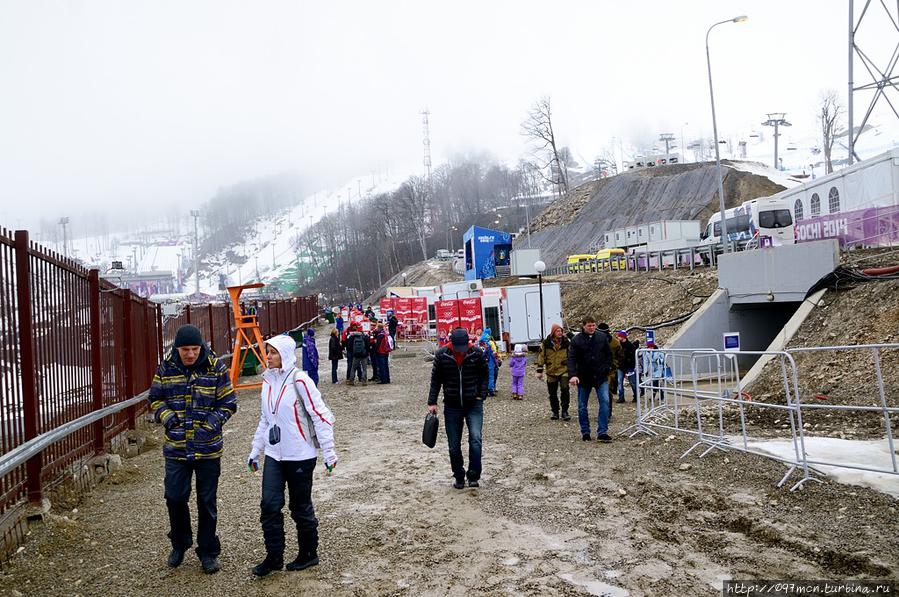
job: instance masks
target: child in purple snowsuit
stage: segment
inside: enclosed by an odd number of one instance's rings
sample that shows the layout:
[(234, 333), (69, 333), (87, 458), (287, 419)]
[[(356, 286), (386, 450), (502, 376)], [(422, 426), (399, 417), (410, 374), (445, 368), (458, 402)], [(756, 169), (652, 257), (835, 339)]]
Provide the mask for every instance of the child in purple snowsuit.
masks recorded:
[(511, 389), (513, 399), (521, 401), (524, 397), (524, 380), (526, 371), (527, 357), (527, 347), (523, 344), (516, 344), (513, 355), (510, 360), (510, 370), (512, 378)]

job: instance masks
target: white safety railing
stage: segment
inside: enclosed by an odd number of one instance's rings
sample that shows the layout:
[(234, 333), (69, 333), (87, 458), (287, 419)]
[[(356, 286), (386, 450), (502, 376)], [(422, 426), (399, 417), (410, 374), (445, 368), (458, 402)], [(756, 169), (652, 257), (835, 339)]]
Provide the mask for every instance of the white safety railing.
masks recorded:
[[(621, 432), (630, 436), (642, 433), (654, 436), (661, 430), (693, 435), (696, 440), (681, 458), (698, 451), (700, 459), (715, 451), (737, 451), (766, 457), (783, 463), (788, 469), (777, 485), (781, 487), (794, 472), (801, 471), (803, 477), (791, 486), (791, 492), (809, 481), (821, 482), (814, 475), (816, 466), (844, 468), (899, 476), (892, 418), (899, 415), (899, 408), (895, 396), (888, 397), (883, 376), (883, 354), (889, 354), (891, 367), (897, 366), (896, 357), (899, 353), (899, 344), (860, 345), (801, 348), (779, 351), (720, 351), (708, 349), (640, 349), (637, 354), (638, 397), (636, 422)], [(810, 457), (806, 448), (810, 417), (822, 421), (851, 412), (876, 413), (882, 418), (882, 428), (890, 453), (890, 466), (879, 466), (875, 463), (850, 463)], [(849, 397), (835, 396), (842, 404), (825, 403), (827, 398), (801, 386), (802, 368), (797, 362), (820, 365), (831, 352), (848, 354), (853, 367), (870, 367), (869, 388), (877, 387), (876, 404), (861, 404), (858, 398), (863, 392), (854, 391)], [(738, 364), (740, 356), (767, 357), (771, 359), (766, 368), (774, 373), (780, 392), (767, 387), (764, 400), (753, 399), (743, 384)], [(775, 455), (760, 448), (759, 443), (784, 439), (793, 443), (790, 456)], [(761, 412), (775, 413), (777, 417), (770, 426), (751, 426), (748, 421), (752, 413), (759, 422)], [(865, 365), (860, 353), (871, 353), (870, 365)], [(829, 432), (825, 429), (815, 433), (820, 437)]]

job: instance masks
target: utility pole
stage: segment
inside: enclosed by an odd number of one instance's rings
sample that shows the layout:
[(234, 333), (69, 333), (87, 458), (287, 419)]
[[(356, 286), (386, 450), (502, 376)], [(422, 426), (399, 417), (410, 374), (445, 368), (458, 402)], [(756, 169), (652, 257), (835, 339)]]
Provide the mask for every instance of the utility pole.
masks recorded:
[(778, 139), (780, 135), (779, 131), (779, 127), (783, 126), (788, 127), (793, 125), (785, 120), (785, 113), (767, 113), (768, 120), (761, 123), (764, 126), (774, 126), (774, 168), (779, 170), (782, 169), (778, 160)]
[(67, 225), (71, 222), (69, 217), (61, 217), (59, 223), (63, 229), (63, 252), (64, 256), (68, 257), (67, 229)]
[(190, 210), (190, 214), (194, 219), (194, 250), (195, 272), (195, 280), (196, 288), (195, 292), (198, 296), (200, 292), (199, 272), (200, 262), (198, 244), (198, 219), (200, 215), (200, 210)]
[(423, 162), (429, 197), (431, 193), (431, 170), (432, 166), (430, 145), (429, 126), (429, 111), (427, 108), (420, 114), (422, 115), (423, 131)]
[(668, 155), (670, 147), (670, 143), (676, 139), (672, 133), (664, 133), (659, 135), (659, 140), (665, 143), (665, 154)]

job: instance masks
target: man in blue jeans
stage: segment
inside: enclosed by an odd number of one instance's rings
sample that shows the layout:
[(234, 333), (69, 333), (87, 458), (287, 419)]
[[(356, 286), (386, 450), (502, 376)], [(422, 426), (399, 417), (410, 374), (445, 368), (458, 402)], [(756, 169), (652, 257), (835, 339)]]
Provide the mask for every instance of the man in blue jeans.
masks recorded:
[[(483, 405), (487, 394), (488, 370), (485, 354), (479, 347), (469, 345), (468, 331), (457, 327), (450, 333), (450, 344), (437, 350), (433, 364), (427, 405), (430, 413), (436, 415), (438, 410), (437, 402), (441, 387), (443, 388), (445, 425), (448, 442), (450, 461), (454, 479), (453, 488), (464, 489), (466, 476), (470, 487), (478, 487), (482, 469), (481, 460), (482, 450)], [(468, 427), (469, 443), (469, 466), (466, 472), (461, 446), (463, 423)]]
[(583, 321), (582, 331), (573, 337), (569, 346), (568, 363), (569, 383), (578, 389), (578, 415), (583, 441), (591, 440), (589, 416), (587, 407), (591, 390), (596, 390), (598, 406), (597, 440), (606, 443), (612, 441), (607, 431), (610, 411), (609, 384), (608, 375), (613, 368), (617, 367), (606, 334), (598, 333), (595, 319), (587, 316)]

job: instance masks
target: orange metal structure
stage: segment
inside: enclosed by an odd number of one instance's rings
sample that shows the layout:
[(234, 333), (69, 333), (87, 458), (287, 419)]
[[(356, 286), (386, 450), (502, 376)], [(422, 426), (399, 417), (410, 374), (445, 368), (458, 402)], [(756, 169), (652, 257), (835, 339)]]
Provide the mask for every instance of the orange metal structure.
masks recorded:
[(230, 375), (232, 386), (236, 389), (245, 389), (260, 388), (262, 383), (237, 384), (239, 376), (247, 357), (247, 351), (252, 351), (264, 368), (266, 361), (264, 354), (262, 334), (258, 325), (257, 315), (243, 313), (240, 303), (240, 295), (244, 290), (265, 287), (261, 282), (247, 285), (228, 287), (227, 289), (231, 298), (236, 332), (231, 360)]

